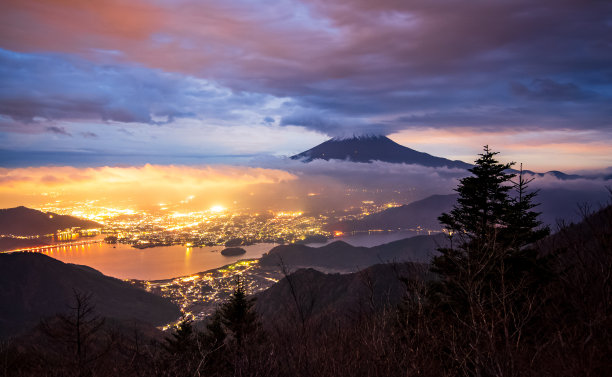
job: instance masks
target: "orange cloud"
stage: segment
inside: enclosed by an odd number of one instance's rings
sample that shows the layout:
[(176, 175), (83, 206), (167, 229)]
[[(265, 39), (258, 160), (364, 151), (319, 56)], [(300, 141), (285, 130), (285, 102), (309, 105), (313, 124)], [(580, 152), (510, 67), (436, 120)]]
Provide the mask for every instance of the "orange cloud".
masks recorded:
[(107, 202), (130, 201), (139, 206), (149, 206), (162, 201), (177, 201), (192, 195), (202, 198), (210, 197), (230, 199), (239, 196), (240, 191), (262, 185), (278, 184), (295, 180), (297, 176), (281, 170), (258, 168), (223, 166), (205, 166), (201, 167), (183, 166), (163, 166), (146, 164), (138, 167), (101, 167), (97, 168), (51, 167), (18, 168), (14, 169), (0, 168), (0, 207), (9, 207), (19, 205), (40, 205), (53, 199), (71, 201), (100, 199)]
[(40, 49), (70, 52), (76, 52), (92, 42), (91, 37), (95, 40), (94, 46), (102, 48), (111, 47), (110, 41), (117, 38), (139, 40), (148, 37), (163, 18), (162, 10), (143, 1), (135, 0), (127, 2), (119, 0), (39, 0), (31, 1), (7, 0), (3, 5), (3, 11), (0, 17), (0, 30), (5, 46), (15, 50), (28, 49)]

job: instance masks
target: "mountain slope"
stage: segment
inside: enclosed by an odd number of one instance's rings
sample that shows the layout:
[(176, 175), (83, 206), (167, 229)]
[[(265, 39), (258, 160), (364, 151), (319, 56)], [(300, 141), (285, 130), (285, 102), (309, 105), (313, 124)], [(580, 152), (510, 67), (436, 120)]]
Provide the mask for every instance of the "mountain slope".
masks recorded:
[(327, 225), (325, 230), (334, 231), (341, 231), (346, 233), (354, 231), (364, 231), (376, 229), (389, 230), (398, 230), (413, 229), (419, 227), (432, 230), (441, 230), (441, 226), (437, 218), (444, 212), (450, 211), (458, 198), (458, 194), (451, 194), (447, 195), (433, 195), (421, 200), (413, 202), (409, 204), (387, 209), (383, 211), (369, 215), (359, 220), (345, 221)]
[(401, 280), (403, 278), (416, 279), (414, 278), (429, 279), (434, 277), (428, 270), (428, 266), (423, 264), (405, 263), (396, 264), (378, 264), (358, 272), (347, 274), (327, 274), (311, 269), (301, 269), (287, 276), (266, 290), (256, 295), (256, 309), (264, 320), (268, 323), (275, 324), (279, 322), (298, 323), (302, 316), (305, 320), (318, 319), (330, 322), (323, 319), (329, 316), (335, 320), (344, 315), (352, 316), (379, 310), (385, 307), (397, 305), (405, 293), (405, 287)]
[[(291, 159), (309, 162), (317, 159), (328, 160), (344, 160), (367, 163), (377, 161), (396, 163), (415, 164), (430, 167), (443, 167), (463, 169), (470, 169), (472, 165), (459, 160), (451, 160), (421, 152), (405, 147), (382, 135), (369, 135), (367, 136), (355, 136), (351, 138), (332, 138), (308, 150), (290, 157)], [(540, 177), (551, 176), (561, 180), (572, 180), (584, 178), (591, 179), (611, 179), (612, 176), (584, 176), (573, 174), (568, 174), (555, 170), (542, 173), (524, 170), (524, 173)], [(510, 173), (518, 173), (518, 170), (510, 169)]]
[(12, 237), (0, 237), (0, 252), (4, 251), (8, 251), (17, 249), (42, 246), (48, 245), (50, 237), (44, 237), (32, 239), (28, 239)]
[(45, 213), (40, 211), (21, 206), (16, 208), (0, 209), (0, 234), (22, 236), (39, 235), (53, 233), (59, 230), (73, 227), (90, 228), (100, 228), (102, 225), (96, 222), (65, 215), (60, 215), (49, 212)]
[(105, 275), (89, 267), (64, 263), (39, 253), (12, 253), (0, 255), (0, 319), (0, 338), (21, 332), (35, 325), (40, 319), (69, 311), (69, 307), (73, 302), (75, 290), (82, 293), (91, 293), (96, 312), (102, 316), (123, 320), (136, 319), (156, 325), (165, 324), (177, 318), (180, 314), (178, 307), (169, 301), (135, 287), (128, 283)]
[[(420, 226), (424, 229), (440, 230), (441, 226), (437, 218), (444, 212), (450, 212), (458, 197), (457, 193), (447, 195), (433, 195), (424, 199), (369, 215), (359, 220), (344, 221), (327, 225), (325, 229), (329, 231), (341, 231), (346, 233), (379, 229), (392, 231), (410, 229)], [(568, 189), (567, 188), (541, 188), (534, 202), (541, 204), (534, 209), (541, 213), (540, 219), (546, 225), (551, 225), (554, 230), (558, 221), (574, 222), (581, 220), (579, 207), (585, 205), (591, 208), (596, 208), (609, 199), (609, 192), (603, 188)]]
[(345, 139), (334, 138), (290, 158), (307, 162), (317, 159), (329, 160), (332, 159), (347, 160), (355, 162), (371, 162), (377, 160), (387, 162), (396, 163), (417, 164), (430, 167), (443, 167), (468, 169), (471, 165), (461, 161), (455, 161), (416, 151), (401, 145), (384, 136), (365, 136)]

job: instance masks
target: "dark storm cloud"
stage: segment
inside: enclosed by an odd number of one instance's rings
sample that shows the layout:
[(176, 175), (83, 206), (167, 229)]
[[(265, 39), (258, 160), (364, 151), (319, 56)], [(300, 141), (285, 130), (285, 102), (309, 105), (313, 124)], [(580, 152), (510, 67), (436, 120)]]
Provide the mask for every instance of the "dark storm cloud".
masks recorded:
[[(235, 93), (202, 80), (179, 74), (172, 74), (137, 66), (113, 65), (99, 65), (63, 55), (21, 54), (0, 49), (0, 76), (3, 85), (0, 91), (0, 115), (4, 121), (4, 130), (15, 131), (16, 124), (22, 124), (23, 133), (35, 130), (35, 125), (57, 120), (75, 120), (112, 121), (128, 123), (134, 122), (161, 125), (168, 123), (179, 117), (202, 117), (231, 119), (233, 110), (240, 106), (252, 106), (263, 103), (267, 96), (250, 93)], [(67, 134), (54, 125), (45, 129), (50, 132)]]
[[(316, 77), (305, 75), (303, 84), (295, 87), (295, 96), (305, 108), (322, 109), (336, 113), (335, 117), (362, 115), (379, 120), (371, 123), (373, 131), (392, 132), (404, 128), (417, 126), (450, 127), (454, 126), (502, 128), (519, 126), (533, 128), (568, 127), (572, 129), (610, 128), (612, 89), (612, 3), (601, 1), (551, 1), (476, 1), (468, 2), (446, 1), (354, 1), (314, 2), (316, 11), (330, 18), (346, 43), (320, 60), (327, 63), (316, 71)], [(310, 127), (327, 132), (328, 126), (314, 121)]]
[[(25, 2), (9, 0), (0, 19), (1, 46), (20, 51), (60, 51), (98, 62), (84, 68), (67, 59), (51, 64), (51, 74), (68, 80), (66, 91), (48, 89), (60, 83), (36, 73), (31, 84), (18, 68), (24, 63), (26, 73), (32, 72), (32, 61), (42, 56), (20, 55), (20, 64), (3, 52), (3, 79), (14, 76), (30, 87), (43, 88), (42, 95), (16, 90), (16, 94), (3, 99), (0, 113), (25, 122), (33, 118), (90, 117), (127, 122), (163, 123), (177, 117), (195, 117), (206, 112), (231, 116), (230, 107), (253, 106), (261, 97), (239, 93), (263, 93), (292, 100), (291, 106), (283, 109), (281, 125), (298, 125), (328, 134), (387, 133), (413, 127), (464, 127), (498, 129), (516, 128), (545, 129), (557, 128), (610, 130), (612, 110), (612, 2), (606, 1), (572, 0), (472, 0), (379, 0), (277, 0), (266, 6), (246, 0), (207, 1), (183, 0), (178, 8), (175, 2), (101, 0), (94, 2), (58, 2), (42, 0), (26, 7)], [(219, 96), (194, 88), (188, 77), (211, 80), (234, 90), (236, 98), (221, 102), (209, 101)], [(136, 9), (140, 17), (117, 17)], [(90, 91), (81, 90), (87, 81), (95, 83)], [(17, 19), (28, 22), (28, 28), (17, 26)], [(107, 67), (100, 62), (120, 62)]]
[(309, 112), (297, 112), (282, 118), (280, 124), (282, 126), (292, 125), (295, 126), (301, 126), (316, 129), (325, 133), (332, 133), (336, 132), (344, 126), (333, 119), (331, 119), (329, 115), (326, 116), (315, 111), (311, 111)]

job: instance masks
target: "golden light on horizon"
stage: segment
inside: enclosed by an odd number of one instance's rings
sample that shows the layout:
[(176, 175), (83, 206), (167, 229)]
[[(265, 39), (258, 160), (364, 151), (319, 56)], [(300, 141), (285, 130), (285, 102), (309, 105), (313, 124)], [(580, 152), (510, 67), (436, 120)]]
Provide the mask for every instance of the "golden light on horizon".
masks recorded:
[(464, 128), (444, 129), (420, 128), (400, 131), (388, 136), (402, 145), (442, 157), (462, 160), (469, 163), (473, 162), (475, 153), (480, 152), (482, 145), (486, 144), (503, 153), (502, 157), (514, 161), (523, 162), (531, 170), (561, 170), (568, 172), (583, 169), (605, 168), (610, 165), (608, 156), (612, 153), (612, 146), (608, 143), (604, 133), (596, 130), (588, 130), (578, 131), (562, 129), (554, 130), (536, 130), (528, 131), (524, 129), (508, 130), (503, 132), (482, 130), (475, 130), (468, 127)]
[[(109, 212), (114, 211), (128, 214), (126, 207), (149, 207), (153, 205), (160, 209), (171, 209), (171, 203), (179, 203), (205, 206), (203, 202), (193, 203), (199, 198), (227, 201), (234, 200), (234, 196), (262, 185), (276, 184), (296, 180), (296, 176), (286, 171), (274, 169), (228, 166), (207, 166), (153, 165), (147, 164), (142, 166), (122, 167), (100, 167), (96, 168), (56, 167), (0, 168), (0, 208), (22, 205), (34, 207), (42, 207), (49, 203), (59, 204), (65, 201), (86, 201), (88, 208), (94, 199), (99, 207), (108, 206)], [(213, 207), (213, 212), (221, 212), (226, 209), (216, 203)]]

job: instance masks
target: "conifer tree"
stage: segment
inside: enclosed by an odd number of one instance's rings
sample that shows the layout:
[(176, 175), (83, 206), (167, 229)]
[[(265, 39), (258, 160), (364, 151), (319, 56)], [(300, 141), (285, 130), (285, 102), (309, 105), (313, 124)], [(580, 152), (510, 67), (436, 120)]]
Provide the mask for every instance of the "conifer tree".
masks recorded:
[(246, 288), (242, 279), (238, 276), (235, 282), (236, 286), (229, 300), (221, 306), (220, 311), (221, 322), (226, 329), (228, 334), (234, 338), (238, 347), (242, 346), (246, 336), (255, 332), (259, 327), (257, 315), (253, 307), (254, 300), (247, 298)]
[(193, 351), (195, 347), (195, 336), (193, 327), (191, 321), (185, 317), (178, 325), (175, 331), (170, 336), (165, 338), (165, 344), (163, 345), (167, 352), (172, 355), (178, 355)]
[(547, 281), (541, 277), (546, 265), (544, 259), (538, 257), (533, 243), (548, 235), (548, 229), (541, 227), (533, 200), (538, 192), (528, 193), (527, 187), (531, 180), (525, 178), (521, 169), (516, 182), (511, 180), (518, 176), (509, 171), (513, 163), (499, 163), (494, 156), (498, 155), (486, 146), (470, 171), (472, 175), (462, 179), (456, 190), (459, 194), (458, 202), (449, 213), (443, 214), (438, 218), (450, 235), (450, 246), (439, 249), (440, 254), (432, 261), (432, 271), (440, 275), (440, 280), (430, 284), (428, 295), (435, 310), (441, 313), (443, 325), (451, 343), (449, 359), (462, 362), (449, 367), (461, 369), (465, 375), (485, 375), (498, 374), (502, 370), (512, 375), (516, 366), (510, 355), (520, 352), (520, 344), (532, 334), (536, 317), (538, 289)]
[(214, 351), (222, 349), (226, 336), (225, 330), (223, 326), (220, 312), (217, 309), (210, 318), (210, 322), (206, 326), (206, 330), (207, 330), (204, 334), (204, 341), (208, 344), (210, 348)]
[(516, 176), (517, 180), (513, 181), (515, 194), (511, 201), (507, 221), (507, 228), (506, 232), (510, 239), (506, 241), (510, 246), (516, 249), (520, 249), (527, 245), (531, 245), (551, 233), (549, 227), (542, 227), (542, 222), (537, 219), (540, 213), (532, 210), (539, 205), (533, 202), (539, 191), (539, 190), (528, 192), (528, 186), (535, 178), (526, 179), (521, 164), (518, 176)]
[(442, 254), (433, 260), (433, 270), (447, 280), (468, 278), (473, 279), (497, 279), (500, 267), (509, 272), (517, 263), (524, 264), (519, 258), (535, 259), (535, 250), (529, 246), (546, 236), (550, 232), (537, 218), (539, 213), (532, 210), (538, 205), (532, 203), (538, 191), (528, 193), (527, 188), (532, 179), (525, 179), (521, 166), (516, 183), (512, 180), (518, 175), (508, 172), (514, 163), (500, 163), (494, 158), (499, 152), (493, 152), (486, 145), (482, 154), (470, 171), (472, 175), (462, 179), (456, 191), (460, 194), (457, 203), (450, 212), (442, 214), (439, 218), (451, 237), (451, 246), (439, 249)]
[(494, 159), (498, 152), (492, 152), (486, 145), (483, 152), (473, 168), (469, 169), (472, 175), (462, 179), (456, 190), (459, 194), (458, 202), (449, 213), (444, 213), (438, 218), (450, 235), (451, 246), (439, 249), (441, 255), (433, 259), (432, 270), (442, 276), (442, 281), (437, 287), (439, 299), (443, 302), (460, 306), (466, 303), (464, 285), (475, 279), (485, 280), (493, 271), (499, 252), (501, 239), (500, 233), (507, 225), (510, 215), (511, 199), (509, 193), (512, 188), (510, 181), (515, 175), (507, 172), (513, 163), (503, 164)]

